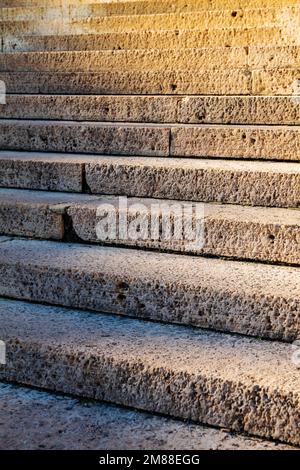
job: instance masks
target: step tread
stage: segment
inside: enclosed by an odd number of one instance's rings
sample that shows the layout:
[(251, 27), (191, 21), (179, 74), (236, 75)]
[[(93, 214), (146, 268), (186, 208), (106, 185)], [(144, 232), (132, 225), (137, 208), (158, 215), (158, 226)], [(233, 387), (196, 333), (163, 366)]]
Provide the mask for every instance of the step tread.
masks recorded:
[[(188, 423), (182, 423), (176, 420), (106, 404), (69, 397), (0, 382), (1, 414), (5, 423), (5, 433), (1, 440), (2, 447), (8, 450), (37, 450), (41, 449), (60, 450), (179, 450), (298, 450), (294, 447), (260, 439), (237, 435), (221, 430)], [(42, 413), (43, 419), (43, 427), (32, 425), (33, 421), (40, 419)]]
[(269, 173), (300, 174), (300, 165), (296, 162), (282, 162), (260, 161), (211, 159), (199, 158), (181, 158), (137, 157), (96, 155), (46, 152), (33, 152), (11, 151), (0, 150), (0, 160), (6, 160), (37, 161), (66, 163), (70, 162), (92, 164), (106, 164), (123, 165), (128, 164), (136, 166), (152, 166), (158, 168), (205, 169), (213, 169), (243, 171)]
[[(2, 277), (0, 288), (0, 295), (34, 301), (51, 303), (113, 313), (140, 316), (151, 319), (186, 324), (267, 337), (294, 340), (299, 336), (299, 299), (300, 285), (299, 268), (292, 267), (231, 261), (176, 254), (159, 253), (139, 250), (53, 242), (16, 239), (1, 244), (0, 261)], [(69, 287), (62, 290), (62, 284)]]
[[(75, 210), (80, 209), (92, 210), (104, 203), (110, 203), (116, 206), (119, 200), (117, 196), (104, 195), (94, 196), (87, 194), (77, 194), (58, 192), (18, 189), (14, 189), (0, 188), (0, 205), (9, 207), (19, 205), (35, 207), (55, 207), (55, 205), (65, 204), (67, 208)], [(203, 203), (205, 217), (244, 222), (249, 221), (260, 224), (281, 224), (286, 227), (296, 225), (300, 225), (300, 210), (281, 208), (275, 208), (255, 207), (229, 204), (207, 203)], [(162, 204), (164, 203), (172, 205), (177, 203), (188, 204), (189, 201), (129, 197), (128, 204), (135, 204), (139, 203), (145, 206), (145, 210), (153, 204)]]
[[(5, 300), (0, 301), (2, 339), (7, 342), (10, 358), (6, 367), (1, 367), (1, 379), (15, 380), (44, 388), (91, 397), (150, 411), (162, 412), (174, 416), (254, 434), (299, 444), (299, 396), (300, 382), (298, 370), (291, 360), (294, 349), (292, 345), (258, 340), (222, 334), (109, 316), (92, 314)], [(61, 366), (64, 370), (64, 376), (61, 380)], [(232, 406), (224, 408), (224, 401)], [(26, 357), (27, 367), (22, 366)]]

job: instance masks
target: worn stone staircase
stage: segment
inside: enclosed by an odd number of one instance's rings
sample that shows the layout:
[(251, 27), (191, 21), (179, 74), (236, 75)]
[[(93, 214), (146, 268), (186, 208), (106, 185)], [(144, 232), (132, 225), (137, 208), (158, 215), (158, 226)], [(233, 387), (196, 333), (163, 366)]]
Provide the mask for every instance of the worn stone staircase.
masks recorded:
[[(300, 336), (300, 35), (300, 2), (279, 0), (158, 0), (105, 1), (95, 0), (0, 0), (1, 22), (0, 78), (7, 88), (6, 104), (0, 104), (0, 338), (6, 345), (6, 364), (0, 365), (0, 407), (6, 429), (0, 448), (48, 448), (235, 449), (287, 449), (300, 447), (300, 379), (297, 340)], [(120, 205), (120, 196), (136, 209), (129, 222), (138, 214), (142, 224), (154, 221), (153, 206), (160, 205), (156, 215), (161, 223), (163, 205), (200, 208), (204, 211), (204, 239), (202, 245), (193, 245), (188, 238), (165, 238), (160, 225), (156, 235), (99, 239), (97, 228), (103, 217), (98, 207), (114, 207), (118, 222), (128, 216), (128, 208)], [(38, 414), (46, 416), (42, 433), (33, 422)], [(85, 406), (77, 398), (105, 401)], [(17, 428), (10, 418), (13, 409), (21, 423)], [(67, 425), (60, 421), (61, 412), (67, 417)]]

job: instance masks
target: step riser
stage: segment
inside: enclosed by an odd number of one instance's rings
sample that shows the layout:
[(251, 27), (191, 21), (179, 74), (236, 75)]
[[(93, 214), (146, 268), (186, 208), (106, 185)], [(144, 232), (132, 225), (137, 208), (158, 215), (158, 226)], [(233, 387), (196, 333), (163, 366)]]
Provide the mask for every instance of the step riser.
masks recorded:
[(295, 7), (280, 9), (265, 9), (241, 10), (207, 11), (187, 13), (172, 13), (161, 15), (144, 15), (100, 16), (90, 11), (85, 11), (82, 17), (73, 12), (70, 18), (67, 13), (61, 20), (59, 12), (57, 18), (48, 20), (40, 19), (33, 20), (27, 19), (18, 21), (13, 19), (3, 22), (3, 30), (8, 34), (34, 33), (47, 34), (73, 34), (107, 32), (141, 31), (150, 30), (154, 31), (171, 30), (194, 30), (242, 28), (280, 27), (285, 29), (288, 35), (297, 35), (299, 8)]
[(55, 37), (57, 36), (32, 36), (28, 37), (4, 38), (3, 43), (3, 52), (7, 53), (12, 52), (23, 52), (30, 51), (34, 52), (57, 51), (79, 51), (116, 50), (123, 49), (127, 50), (136, 49), (177, 49), (211, 47), (222, 47), (225, 45), (232, 47), (245, 47), (250, 45), (269, 46), (277, 46), (284, 45), (299, 44), (300, 40), (297, 36), (292, 34), (288, 35), (279, 28), (263, 28), (265, 29), (233, 30), (207, 31), (203, 32), (191, 31), (181, 31), (178, 33), (172, 31), (156, 32), (149, 31), (138, 33), (116, 33), (97, 35), (86, 35)]
[(44, 96), (6, 95), (6, 105), (0, 105), (0, 118), (17, 119), (30, 119), (95, 121), (112, 122), (179, 123), (230, 124), (300, 125), (300, 110), (298, 102), (291, 97), (220, 97), (215, 96), (191, 97), (185, 98), (166, 96), (81, 96)]
[(54, 191), (76, 192), (80, 193), (83, 189), (83, 181), (84, 165), (79, 162), (47, 162), (30, 160), (26, 161), (16, 160), (1, 160), (0, 175), (0, 185), (4, 187), (14, 188), (35, 189)]
[[(34, 306), (23, 307), (20, 312), (12, 312), (5, 303), (1, 313), (1, 323), (3, 327), (3, 337), (8, 347), (8, 361), (5, 367), (1, 366), (0, 377), (6, 380), (137, 408), (220, 427), (283, 441), (299, 445), (299, 400), (297, 371), (291, 363), (293, 349), (289, 346), (229, 337), (225, 335), (187, 331), (183, 333), (180, 329), (116, 319), (81, 313), (47, 309), (43, 307), (30, 311)], [(280, 386), (276, 387), (273, 375), (279, 368)], [(242, 369), (238, 375), (234, 368)], [(11, 326), (7, 323), (8, 311)]]
[[(278, 214), (278, 221), (273, 223), (258, 223), (253, 220), (254, 214), (248, 211), (249, 220), (240, 220), (237, 216), (236, 220), (215, 214), (215, 208), (204, 206), (204, 248), (193, 248), (188, 240), (180, 241), (164, 240), (161, 235), (158, 241), (152, 240), (148, 235), (148, 239), (135, 241), (129, 239), (123, 240), (111, 240), (107, 243), (118, 245), (188, 253), (202, 255), (209, 255), (251, 260), (284, 263), (300, 264), (300, 211), (297, 224), (280, 226), (280, 214)], [(99, 243), (96, 230), (99, 219), (96, 210), (83, 205), (79, 207), (70, 207), (67, 212), (72, 221), (72, 226), (77, 236), (83, 241)], [(178, 205), (178, 201), (151, 200), (153, 204)], [(142, 214), (146, 222), (146, 226), (151, 227), (151, 216), (149, 211), (145, 210)], [(123, 220), (127, 215), (126, 211), (117, 210), (118, 217)], [(137, 203), (147, 205), (147, 200), (139, 199)], [(128, 218), (129, 223), (137, 217)], [(194, 217), (193, 221), (196, 226), (196, 218)], [(238, 207), (235, 212), (239, 212)]]
[(131, 316), (154, 320), (233, 332), (273, 339), (292, 341), (299, 337), (300, 329), (298, 319), (300, 306), (299, 301), (299, 273), (298, 268), (272, 266), (216, 260), (187, 256), (162, 254), (129, 250), (120, 250), (96, 247), (47, 242), (14, 241), (3, 243), (1, 247), (0, 270), (1, 278), (0, 295), (7, 297), (31, 301)]
[[(204, 246), (192, 246), (192, 242), (186, 239), (178, 240), (174, 237), (164, 237), (159, 233), (155, 240), (149, 236), (151, 224), (151, 206), (158, 206), (162, 208), (167, 205), (171, 210), (178, 206), (182, 215), (184, 206), (177, 201), (172, 201), (141, 199), (128, 199), (128, 207), (132, 208), (134, 204), (139, 204), (139, 210), (146, 226), (148, 234), (145, 239), (118, 238), (114, 237), (106, 241), (100, 240), (97, 234), (97, 227), (101, 219), (97, 214), (97, 207), (102, 207), (106, 203), (114, 206), (118, 220), (128, 220), (127, 224), (134, 223), (137, 219), (137, 213), (130, 214), (125, 210), (119, 209), (119, 198), (109, 198), (105, 197), (94, 203), (80, 203), (80, 197), (77, 203), (72, 201), (70, 197), (62, 194), (62, 203), (58, 205), (59, 195), (55, 204), (51, 193), (36, 193), (36, 201), (27, 202), (28, 193), (17, 190), (8, 200), (7, 191), (0, 190), (0, 235), (23, 236), (44, 239), (61, 240), (65, 237), (70, 240), (75, 232), (77, 242), (81, 241), (92, 243), (108, 244), (196, 254), (200, 254), (270, 262), (300, 264), (300, 211), (297, 219), (292, 212), (245, 208), (204, 205)], [(162, 216), (160, 211), (160, 224), (168, 220), (171, 227), (171, 220)], [(196, 227), (196, 218), (194, 214), (193, 221)], [(68, 214), (68, 224), (64, 223)], [(184, 204), (191, 206), (187, 200)], [(142, 212), (140, 205), (145, 206)], [(185, 222), (180, 218), (181, 223)]]
[[(139, 31), (150, 30), (154, 31), (167, 30), (195, 30), (241, 28), (280, 27), (287, 31), (287, 35), (298, 36), (299, 21), (296, 20), (299, 16), (299, 8), (269, 9), (259, 9), (253, 10), (235, 11), (236, 14), (233, 18), (232, 10), (222, 11), (212, 11), (175, 14), (157, 15), (153, 16), (151, 15), (111, 17), (100, 18), (94, 17), (79, 20), (73, 20), (69, 25), (65, 25), (66, 29), (70, 28), (70, 31), (92, 33), (92, 34), (103, 31), (108, 32)], [(62, 24), (62, 31), (64, 27)]]
[(0, 125), (0, 148), (4, 150), (44, 151), (52, 152), (85, 153), (120, 155), (199, 157), (278, 160), (295, 161), (300, 160), (300, 129), (291, 127), (252, 127), (238, 126), (234, 127), (200, 125), (196, 127), (183, 127), (119, 124), (80, 123), (65, 121), (17, 121), (1, 120)]
[(54, 73), (32, 72), (6, 73), (0, 72), (0, 79), (6, 83), (7, 93), (31, 94), (29, 93), (56, 94), (133, 94), (156, 94), (160, 95), (169, 94), (175, 95), (182, 94), (192, 95), (197, 94), (230, 95), (237, 94), (247, 95), (251, 93), (251, 74), (246, 70), (207, 70), (191, 72), (172, 72), (168, 71), (154, 72), (134, 72), (104, 71), (100, 73)]
[(204, 49), (200, 50), (169, 51), (128, 51), (76, 52), (23, 53), (7, 54), (0, 55), (0, 71), (17, 72), (28, 71), (45, 72), (98, 72), (102, 70), (131, 71), (162, 71), (167, 70), (186, 71), (203, 70), (207, 68), (214, 68), (218, 66), (222, 63), (222, 68), (245, 68), (247, 65), (247, 57), (245, 49), (241, 48), (215, 48), (208, 54)]
[[(264, 206), (287, 207), (300, 207), (300, 177), (298, 173), (284, 174), (267, 171), (252, 172), (245, 169), (234, 170), (228, 169), (194, 169), (185, 168), (180, 164), (171, 168), (166, 168), (163, 164), (156, 166), (135, 164), (134, 161), (115, 162), (103, 161), (87, 164), (85, 170), (87, 184), (92, 193), (146, 197), (173, 199), (179, 199), (193, 201), (215, 202)], [(157, 182), (154, 187), (153, 181)]]
[(257, 70), (255, 69), (286, 67), (295, 68), (299, 67), (300, 53), (300, 47), (296, 46), (270, 47), (231, 48), (225, 47), (209, 49), (159, 50), (103, 51), (93, 51), (40, 52), (4, 54), (0, 55), (0, 72), (86, 72), (98, 72), (107, 70), (138, 71), (163, 71), (167, 70), (174, 71), (196, 71), (219, 67), (223, 69), (242, 69)]
[(164, 2), (154, 1), (149, 2), (145, 1), (107, 3), (97, 4), (91, 0), (82, 2), (72, 0), (65, 5), (60, 3), (55, 4), (53, 1), (47, 7), (38, 2), (34, 7), (29, 3), (25, 2), (24, 6), (17, 6), (6, 5), (9, 7), (2, 10), (2, 16), (4, 20), (26, 20), (54, 18), (65, 18), (120, 15), (134, 15), (157, 14), (193, 12), (198, 12), (202, 10), (225, 10), (229, 8), (237, 9), (244, 8), (270, 8), (274, 7), (279, 8), (291, 6), (299, 6), (296, 0), (282, 1), (277, 2), (273, 1), (260, 2), (254, 1), (246, 2), (225, 2), (208, 0), (199, 2), (199, 0), (186, 2), (180, 1), (175, 2), (166, 0)]
[(218, 167), (213, 168), (207, 165), (196, 168), (184, 166), (184, 161), (179, 160), (172, 166), (166, 164), (163, 160), (158, 164), (123, 157), (119, 159), (112, 157), (107, 158), (97, 157), (93, 162), (93, 157), (79, 158), (69, 158), (65, 156), (55, 159), (51, 157), (47, 159), (34, 157), (16, 158), (12, 154), (6, 158), (0, 154), (0, 185), (4, 187), (42, 190), (82, 192), (86, 185), (93, 194), (125, 195), (135, 197), (151, 197), (163, 199), (174, 199), (199, 202), (215, 202), (248, 205), (282, 207), (300, 207), (300, 175), (296, 168), (290, 171), (274, 171), (270, 168), (259, 169), (241, 168), (226, 168), (222, 164)]
[(9, 123), (4, 120), (0, 122), (0, 148), (7, 150), (16, 150), (33, 151), (37, 150), (51, 152), (65, 152), (105, 154), (159, 156), (169, 156), (169, 136), (170, 132), (168, 128), (150, 127), (109, 126), (93, 124), (90, 125), (86, 124), (65, 123), (62, 127), (59, 123), (50, 124), (52, 123), (44, 124), (43, 121), (32, 122), (26, 125), (26, 121), (14, 121)]

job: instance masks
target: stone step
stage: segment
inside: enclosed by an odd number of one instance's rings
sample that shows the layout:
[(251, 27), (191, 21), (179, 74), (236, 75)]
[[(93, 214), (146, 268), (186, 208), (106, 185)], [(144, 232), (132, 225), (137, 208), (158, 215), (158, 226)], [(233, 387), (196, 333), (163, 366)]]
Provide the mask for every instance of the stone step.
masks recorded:
[(90, 163), (94, 157), (89, 158), (75, 155), (39, 153), (15, 152), (2, 152), (0, 154), (0, 186), (12, 188), (38, 189), (43, 190), (57, 191), (82, 192), (84, 188), (84, 184), (85, 164)]
[(133, 156), (137, 155), (144, 156), (205, 157), (216, 158), (300, 161), (300, 128), (293, 126), (264, 126), (197, 124), (199, 125), (176, 124), (93, 122), (30, 120), (16, 120), (0, 119), (0, 149), (5, 150), (11, 150), (84, 153)]
[[(270, 441), (232, 433), (219, 429), (176, 420), (144, 412), (131, 410), (118, 406), (50, 393), (46, 391), (36, 390), (6, 383), (0, 383), (0, 405), (4, 434), (1, 438), (1, 446), (7, 450), (108, 450), (190, 450), (249, 450), (290, 451), (298, 448)], [(43, 415), (43, 425), (37, 427), (31, 423), (40, 421)]]
[[(259, 162), (226, 160), (184, 159), (102, 157), (86, 164), (85, 169), (86, 183), (92, 193), (174, 199), (179, 199), (193, 201), (216, 202), (262, 206), (293, 207), (300, 207), (300, 171), (298, 163), (276, 162)], [(7, 164), (10, 169), (9, 157), (2, 162)]]
[[(196, 254), (200, 254), (270, 262), (300, 264), (300, 211), (295, 210), (237, 206), (233, 205), (205, 204), (196, 206), (188, 201), (182, 201), (141, 198), (130, 198), (126, 201), (117, 197), (106, 196), (96, 197), (63, 193), (40, 192), (24, 190), (0, 189), (0, 234), (7, 235), (61, 240), (66, 239), (81, 242), (108, 244)], [(118, 236), (115, 231), (109, 238), (101, 237), (97, 229), (104, 213), (109, 207), (119, 220), (123, 220), (127, 235)], [(187, 236), (192, 224), (194, 228), (203, 221), (205, 233), (192, 238)], [(185, 227), (184, 235), (176, 236), (174, 229), (176, 225)], [(140, 219), (145, 230), (142, 235), (137, 233), (137, 224)], [(153, 217), (157, 217), (157, 225), (153, 225)], [(133, 233), (129, 232), (130, 227), (135, 228)], [(192, 215), (183, 216), (190, 210)], [(165, 232), (158, 229), (164, 227)]]
[(0, 295), (5, 297), (97, 311), (138, 317), (156, 321), (160, 321), (233, 332), (265, 338), (293, 341), (299, 337), (300, 287), (299, 267), (291, 267), (207, 258), (180, 254), (171, 254), (120, 248), (100, 247), (93, 245), (68, 244), (59, 242), (41, 241), (15, 239), (1, 243), (0, 258)]
[(7, 72), (96, 72), (108, 70), (137, 71), (141, 70), (150, 72), (169, 70), (187, 71), (200, 70), (207, 68), (223, 68), (244, 69), (248, 67), (250, 70), (274, 68), (281, 67), (298, 68), (300, 61), (300, 46), (263, 47), (259, 46), (252, 46), (248, 48), (238, 47), (224, 47), (191, 49), (141, 50), (73, 51), (55, 52), (26, 52), (6, 53), (0, 55), (0, 72)]
[(182, 200), (200, 202), (215, 202), (247, 205), (300, 208), (300, 173), (299, 164), (288, 162), (260, 162), (225, 160), (148, 158), (111, 157), (99, 156), (17, 152), (1, 151), (0, 156), (0, 187), (44, 190), (81, 192), (87, 189), (93, 194), (124, 195), (131, 197), (143, 197)]
[[(207, 69), (196, 71), (133, 71), (111, 71), (107, 70), (97, 73), (75, 72), (70, 73), (30, 72), (0, 72), (0, 80), (5, 81), (7, 93), (15, 93), (22, 94), (31, 93), (54, 94), (130, 94), (157, 94), (161, 95), (168, 94), (176, 95), (181, 94), (189, 95), (198, 94), (237, 95), (251, 95), (252, 81), (251, 73), (246, 69)], [(290, 89), (291, 82), (287, 81), (287, 85)], [(262, 82), (259, 75), (256, 81)], [(290, 70), (287, 75), (290, 79)], [(280, 77), (283, 83), (284, 77)]]
[(88, 195), (80, 194), (75, 194), (59, 192), (60, 193), (41, 191), (42, 192), (24, 190), (4, 189), (0, 189), (0, 233), (10, 235), (32, 237), (37, 238), (62, 240), (71, 236), (71, 227), (66, 218), (67, 212), (67, 208), (72, 205), (76, 205), (85, 202), (89, 204), (100, 198)]
[[(268, 8), (237, 10), (207, 10), (195, 12), (171, 13), (150, 15), (152, 14), (111, 16), (93, 16), (85, 10), (82, 18), (76, 16), (72, 18), (63, 10), (55, 19), (10, 19), (2, 21), (1, 30), (3, 36), (15, 36), (36, 34), (41, 35), (52, 35), (81, 34), (85, 33), (92, 34), (107, 32), (141, 31), (190, 30), (196, 30), (245, 28), (279, 27), (286, 31), (287, 36), (297, 37), (299, 26), (298, 21), (299, 11), (299, 7)], [(77, 6), (74, 11), (78, 11)]]
[(60, 7), (63, 5), (77, 6), (84, 5), (97, 5), (101, 4), (102, 9), (106, 10), (107, 14), (110, 13), (126, 11), (130, 14), (134, 14), (146, 12), (149, 14), (167, 12), (180, 11), (196, 11), (204, 9), (245, 8), (266, 8), (291, 6), (300, 4), (298, 0), (207, 0), (189, 0), (189, 2), (182, 0), (165, 0), (161, 2), (158, 0), (97, 0), (21, 0), (0, 0), (0, 7), (3, 8), (48, 7)]
[(153, 95), (149, 96), (141, 95), (44, 95), (6, 95), (6, 105), (0, 105), (0, 119), (21, 119), (86, 121), (150, 123), (176, 123), (231, 124), (300, 125), (300, 108), (296, 98), (284, 96), (212, 96), (169, 96)]
[(1, 7), (2, 3), (0, 1), (0, 14), (4, 20), (27, 20), (46, 19), (61, 18), (64, 12), (64, 19), (78, 17), (106, 16), (121, 15), (136, 15), (172, 13), (199, 12), (207, 10), (218, 10), (223, 11), (229, 9), (233, 9), (232, 13), (237, 14), (246, 9), (255, 8), (276, 8), (282, 10), (292, 6), (299, 6), (298, 0), (278, 1), (268, 0), (258, 3), (257, 0), (245, 2), (241, 1), (237, 2), (231, 2), (204, 0), (205, 1), (193, 0), (188, 2), (181, 0), (174, 1), (166, 0), (163, 3), (157, 0), (145, 1), (146, 0), (138, 1), (99, 2), (98, 3), (94, 0), (82, 1), (70, 0), (66, 2), (52, 1), (46, 5), (41, 2), (34, 4), (31, 2), (25, 2), (23, 6), (16, 6), (15, 2), (9, 4), (5, 7)]
[(91, 123), (82, 123), (67, 121), (44, 121), (0, 120), (0, 148), (7, 150), (44, 151), (49, 152), (53, 151), (83, 153), (136, 155), (169, 156), (170, 128), (153, 124), (151, 125), (146, 124), (104, 123), (95, 122)]
[[(90, 313), (2, 300), (0, 304), (1, 336), (7, 345), (7, 364), (1, 367), (1, 379), (88, 398), (105, 401), (228, 429), (299, 445), (299, 391), (300, 385), (299, 372), (295, 359), (297, 347), (288, 344), (258, 340), (237, 336), (178, 327)], [(64, 424), (68, 414), (64, 411)]]
[(255, 45), (260, 46), (271, 46), (296, 45), (300, 43), (298, 35), (293, 30), (288, 34), (286, 30), (281, 28), (251, 28), (247, 29), (237, 28), (236, 29), (195, 31), (196, 30), (153, 31), (109, 33), (97, 34), (93, 35), (87, 34), (56, 36), (52, 35), (46, 36), (35, 36), (3, 37), (2, 52), (27, 52), (64, 51), (77, 51), (118, 50), (123, 49), (127, 50), (136, 49), (173, 49), (226, 47), (246, 47)]
[(51, 31), (52, 22), (57, 28), (55, 32), (60, 34), (73, 31), (77, 33), (87, 32), (91, 33), (109, 31), (120, 32), (124, 31), (157, 30), (191, 29), (202, 30), (214, 28), (255, 27), (267, 26), (272, 27), (281, 26), (286, 29), (296, 30), (298, 26), (299, 5), (279, 8), (272, 8), (207, 10), (187, 12), (180, 12), (157, 14), (127, 14), (103, 16), (103, 11), (97, 12), (98, 7), (89, 6), (81, 8), (75, 7), (69, 10), (68, 8), (54, 11), (51, 16), (51, 10), (48, 10), (48, 16), (39, 15), (37, 9), (37, 18), (18, 16), (13, 11), (11, 15), (4, 15), (3, 22), (3, 28), (9, 28), (8, 32), (17, 31), (19, 27), (34, 31)]
[(268, 27), (282, 27), (297, 34), (296, 30), (299, 28), (299, 5), (296, 7), (285, 7), (281, 9), (275, 8), (265, 8), (238, 10), (234, 10), (230, 9), (221, 11), (217, 10), (207, 10), (199, 12), (193, 12), (173, 13), (149, 15), (144, 14), (140, 15), (107, 16), (105, 17), (84, 15), (84, 18), (75, 19), (68, 24), (61, 25), (60, 34), (64, 31), (73, 31), (77, 33), (82, 33), (84, 32), (93, 33), (114, 31), (115, 32), (151, 30), (155, 31), (168, 30), (176, 30), (189, 29), (202, 30), (214, 28), (232, 28), (241, 27), (245, 28)]
[(32, 71), (39, 72), (96, 72), (108, 70), (124, 71), (156, 71), (173, 70), (182, 71), (187, 70), (191, 71), (208, 68), (215, 68), (221, 65), (225, 68), (243, 68), (247, 66), (248, 60), (247, 53), (245, 48), (221, 48), (210, 49), (156, 50), (81, 51), (49, 52), (31, 52), (0, 54), (0, 72), (28, 72)]

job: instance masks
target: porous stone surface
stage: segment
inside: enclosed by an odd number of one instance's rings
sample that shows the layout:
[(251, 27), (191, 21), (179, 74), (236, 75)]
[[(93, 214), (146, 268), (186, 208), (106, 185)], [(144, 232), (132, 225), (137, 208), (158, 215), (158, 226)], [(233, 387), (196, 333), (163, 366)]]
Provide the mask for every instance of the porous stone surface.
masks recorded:
[(300, 160), (300, 129), (296, 127), (280, 126), (229, 126), (222, 125), (218, 126), (207, 126), (194, 126), (174, 127), (171, 131), (171, 145), (170, 154), (173, 156), (185, 156), (189, 157), (200, 156), (230, 158), (247, 158), (277, 160)]
[(265, 126), (211, 125), (205, 124), (191, 125), (103, 122), (91, 122), (32, 120), (18, 120), (0, 119), (0, 147), (4, 150), (12, 150), (87, 153), (121, 155), (203, 157), (213, 157), (245, 159), (258, 159), (300, 161), (300, 130), (295, 126)]
[[(251, 46), (249, 49), (249, 64), (250, 68), (257, 70), (262, 69), (266, 69), (270, 68), (272, 69), (280, 67), (281, 68), (298, 68), (300, 59), (300, 46), (298, 42), (298, 45), (292, 45), (273, 47), (265, 47)], [(294, 20), (298, 22), (298, 29), (299, 27), (299, 20)]]
[(217, 67), (221, 60), (224, 64), (224, 68), (243, 68), (247, 66), (247, 56), (245, 48), (221, 48), (207, 49), (202, 49), (164, 50), (159, 49), (151, 50), (133, 50), (127, 51), (121, 50), (113, 51), (109, 50), (105, 51), (81, 51), (22, 53), (0, 54), (0, 71), (10, 71), (19, 72), (23, 71), (52, 72), (58, 72), (62, 70), (66, 72), (97, 72), (101, 70), (120, 70), (133, 72), (142, 70), (158, 71), (169, 70), (188, 71), (200, 70)]
[(59, 152), (89, 153), (102, 154), (169, 156), (169, 138), (170, 130), (166, 127), (156, 125), (112, 123), (102, 123), (96, 122), (90, 123), (66, 121), (52, 121), (0, 120), (0, 148), (7, 150), (13, 150)]
[(216, 426), (299, 445), (299, 422), (300, 418), (299, 397), (300, 384), (299, 372), (292, 360), (295, 348), (291, 345), (177, 327), (84, 312), (68, 311), (58, 308), (2, 300), (0, 304), (1, 337), (7, 344), (7, 364), (0, 366), (0, 378), (7, 380), (124, 405)]
[(157, 94), (161, 95), (168, 94), (249, 94), (251, 89), (251, 73), (246, 69), (216, 69), (197, 71), (155, 71), (138, 71), (132, 72), (107, 70), (97, 73), (74, 72), (70, 73), (61, 72), (57, 73), (41, 72), (0, 72), (0, 80), (5, 82), (8, 93), (18, 93), (23, 94), (30, 93), (55, 94), (59, 93), (64, 94)]
[(182, 98), (167, 96), (129, 96), (125, 95), (121, 96), (115, 95), (111, 96), (77, 95), (68, 96), (64, 95), (8, 95), (6, 99), (6, 104), (0, 107), (0, 116), (3, 118), (26, 119), (41, 119), (101, 121), (142, 122), (177, 122), (178, 103)]
[(89, 34), (81, 34), (76, 35), (72, 34), (61, 36), (47, 35), (49, 36), (24, 36), (3, 38), (3, 52), (7, 53), (12, 52), (34, 52), (57, 51), (74, 51), (136, 49), (180, 49), (205, 47), (209, 48), (226, 46), (235, 47), (245, 47), (251, 45), (277, 46), (287, 44), (297, 43), (297, 36), (287, 38), (286, 31), (281, 28), (265, 28), (257, 28), (241, 29), (243, 28), (197, 31), (198, 30), (152, 31), (136, 31), (115, 33)]
[(97, 121), (110, 122), (114, 121), (125, 122), (180, 123), (229, 124), (282, 124), (293, 125), (300, 124), (300, 110), (298, 102), (286, 96), (275, 97), (257, 96), (190, 96), (183, 97), (175, 96), (162, 96), (94, 95), (20, 95), (7, 95), (5, 105), (0, 105), (0, 117), (14, 119), (31, 119)]
[[(169, 239), (161, 231), (155, 240), (150, 234), (151, 219), (156, 213), (162, 225), (166, 208), (170, 209), (169, 224), (174, 223), (174, 214), (180, 214), (180, 224), (185, 222), (184, 213), (185, 207), (191, 207), (191, 203), (168, 200), (135, 198), (128, 198), (126, 208), (122, 207), (120, 199), (116, 197), (103, 196), (93, 201), (75, 202), (68, 207), (67, 212), (71, 218), (74, 231), (81, 240), (88, 242), (106, 243), (136, 247), (168, 250), (199, 254), (205, 254), (244, 259), (300, 264), (300, 211), (281, 209), (243, 207), (234, 205), (203, 204), (198, 206), (203, 210), (204, 222), (203, 247), (201, 240), (196, 241), (189, 231), (189, 226), (185, 225), (184, 239), (180, 239), (173, 235)], [(103, 215), (98, 211), (107, 204), (113, 206), (118, 217), (122, 219), (127, 218), (127, 227), (141, 216), (146, 226), (146, 238), (141, 233), (139, 239), (110, 237), (105, 241), (98, 238), (97, 227)], [(192, 219), (195, 227), (197, 222), (196, 212), (194, 212)]]
[(298, 163), (284, 162), (256, 162), (195, 159), (173, 159), (110, 157), (99, 157), (99, 160), (88, 163), (85, 168), (87, 183), (92, 193), (175, 199), (194, 201), (214, 202), (254, 205), (284, 207), (300, 207), (300, 175)]
[(19, 152), (0, 151), (0, 186), (10, 188), (38, 189), (43, 190), (62, 191), (81, 192), (83, 189), (83, 173), (84, 167), (82, 157), (72, 155), (71, 157), (64, 155)]
[(65, 234), (65, 225), (63, 215), (70, 204), (82, 202), (89, 200), (92, 201), (94, 198), (90, 196), (76, 195), (65, 193), (39, 192), (24, 190), (0, 189), (0, 233), (7, 235), (23, 236), (39, 238), (55, 239), (59, 240), (63, 238)]
[(299, 337), (299, 301), (300, 285), (299, 268), (295, 267), (276, 266), (205, 258), (125, 249), (25, 240), (15, 240), (2, 243), (0, 254), (0, 295), (20, 299), (133, 316), (162, 321), (179, 323), (269, 338), (293, 341)]
[[(78, 238), (77, 241), (104, 243), (199, 254), (208, 254), (243, 259), (300, 264), (300, 229), (300, 212), (295, 210), (254, 208), (232, 205), (204, 204), (199, 206), (203, 212), (204, 221), (203, 247), (201, 239), (195, 240), (184, 215), (185, 207), (193, 207), (189, 201), (183, 201), (137, 198), (129, 198), (125, 207), (120, 206), (120, 198), (111, 196), (94, 197), (87, 195), (73, 195), (69, 193), (61, 193), (0, 189), (0, 233), (17, 236), (25, 236), (48, 239), (62, 239), (64, 235), (71, 237), (73, 232), (68, 234), (70, 227), (64, 225), (64, 214), (68, 214), (72, 229)], [(112, 236), (106, 240), (100, 239), (97, 234), (97, 228), (102, 216), (98, 212), (108, 204), (111, 205), (120, 218), (127, 218), (127, 227), (142, 215), (147, 231), (146, 238), (140, 234), (138, 238)], [(173, 227), (175, 215), (179, 207), (180, 223), (185, 224), (184, 238), (180, 239), (173, 234), (170, 238), (160, 231), (155, 239), (150, 236), (151, 219), (154, 213), (158, 215), (160, 225), (166, 220)], [(197, 220), (195, 209), (191, 220), (196, 225)], [(164, 212), (167, 207), (171, 213)]]
[(5, 383), (0, 383), (0, 408), (3, 421), (3, 434), (0, 439), (0, 449), (5, 450), (155, 450), (268, 450), (276, 451), (291, 450), (298, 450), (295, 447), (240, 435), (221, 430), (167, 418), (97, 402), (57, 395), (44, 391), (31, 389)]
[(264, 95), (288, 95), (292, 101), (299, 105), (299, 101), (300, 95), (298, 83), (300, 72), (299, 67), (295, 68), (279, 67), (275, 68), (270, 68), (262, 70), (256, 70), (252, 72), (253, 93)]
[(95, 0), (69, 0), (66, 2), (64, 0), (0, 0), (0, 7), (46, 7), (61, 6), (63, 1), (65, 5), (75, 6), (92, 4), (97, 6), (100, 11), (103, 9), (107, 14), (128, 12), (128, 14), (133, 14), (146, 10), (147, 13), (161, 13), (175, 10), (180, 11), (185, 10), (190, 11), (199, 11), (208, 7), (212, 8), (221, 9), (237, 7), (242, 8), (249, 7), (250, 8), (264, 7), (268, 8), (273, 7), (279, 7), (298, 4), (298, 0), (262, 0), (258, 2), (257, 0), (199, 0), (190, 0), (188, 3), (182, 0), (166, 0), (162, 3), (157, 0), (109, 0), (101, 0), (101, 8), (99, 8), (99, 3), (96, 3)]
[[(169, 13), (160, 15), (133, 15), (115, 16), (97, 17), (97, 16), (74, 19), (71, 25), (61, 25), (60, 33), (64, 33), (68, 28), (78, 33), (89, 32), (87, 33), (107, 32), (112, 31), (117, 32), (126, 31), (155, 30), (189, 30), (224, 29), (241, 27), (239, 28), (274, 27), (280, 26), (297, 34), (296, 29), (299, 25), (297, 18), (299, 15), (299, 5), (296, 7), (285, 7), (281, 9), (275, 8), (262, 8), (238, 10), (234, 9), (222, 10), (210, 10), (195, 12)], [(46, 29), (46, 24), (42, 26)]]

